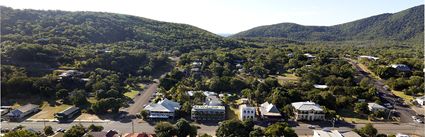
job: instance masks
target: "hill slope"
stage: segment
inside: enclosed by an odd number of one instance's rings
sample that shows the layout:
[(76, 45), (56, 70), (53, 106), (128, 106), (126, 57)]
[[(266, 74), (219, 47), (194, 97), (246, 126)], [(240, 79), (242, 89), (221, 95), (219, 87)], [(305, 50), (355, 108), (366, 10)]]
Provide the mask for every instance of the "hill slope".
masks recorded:
[(411, 39), (423, 34), (424, 20), (424, 5), (420, 5), (409, 9), (392, 14), (387, 13), (374, 16), (339, 25), (329, 26), (305, 26), (292, 23), (283, 23), (272, 25), (258, 27), (245, 31), (236, 34), (230, 37), (240, 38), (243, 37), (282, 37), (294, 40), (313, 41), (352, 40), (361, 40), (382, 39), (405, 40)]
[(239, 43), (232, 40), (224, 39), (219, 36), (199, 28), (190, 25), (164, 22), (134, 16), (99, 12), (77, 12), (55, 11), (27, 10), (19, 10), (6, 7), (1, 7), (1, 22), (2, 37), (3, 41), (9, 40), (14, 41), (31, 43), (36, 42), (41, 40), (50, 43), (71, 45), (93, 43), (112, 43), (130, 41), (136, 41), (160, 47), (179, 48), (194, 48), (227, 47), (238, 46)]

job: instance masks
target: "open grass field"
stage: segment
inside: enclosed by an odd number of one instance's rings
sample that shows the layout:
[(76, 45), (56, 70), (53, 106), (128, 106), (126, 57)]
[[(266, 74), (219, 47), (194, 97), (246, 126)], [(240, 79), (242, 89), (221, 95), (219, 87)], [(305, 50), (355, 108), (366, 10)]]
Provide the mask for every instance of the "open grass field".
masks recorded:
[(69, 105), (64, 104), (54, 105), (50, 105), (46, 102), (45, 101), (41, 107), (41, 111), (29, 118), (32, 119), (54, 119), (54, 114), (62, 111), (71, 106)]
[(349, 123), (368, 123), (370, 122), (367, 117), (363, 117), (358, 114), (354, 112), (353, 111), (353, 110), (344, 109), (340, 109), (339, 111), (338, 109), (338, 113), (343, 120)]
[(285, 83), (295, 83), (299, 82), (300, 77), (295, 76), (295, 74), (286, 73), (284, 74), (280, 76), (280, 75), (275, 78), (277, 79), (279, 84), (283, 85)]

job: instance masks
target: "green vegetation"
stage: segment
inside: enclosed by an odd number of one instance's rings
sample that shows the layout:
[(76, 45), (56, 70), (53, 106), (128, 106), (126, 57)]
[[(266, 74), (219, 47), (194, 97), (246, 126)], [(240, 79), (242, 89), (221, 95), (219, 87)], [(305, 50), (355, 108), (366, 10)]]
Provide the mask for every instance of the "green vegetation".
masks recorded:
[(257, 37), (284, 38), (291, 40), (302, 41), (325, 41), (358, 40), (374, 40), (378, 39), (401, 40), (408, 40), (410, 39), (423, 42), (424, 15), (423, 14), (425, 6), (421, 5), (403, 11), (392, 14), (382, 14), (339, 25), (329, 26), (304, 26), (292, 23), (283, 23), (257, 27), (234, 35), (231, 37), (240, 38), (253, 38)]

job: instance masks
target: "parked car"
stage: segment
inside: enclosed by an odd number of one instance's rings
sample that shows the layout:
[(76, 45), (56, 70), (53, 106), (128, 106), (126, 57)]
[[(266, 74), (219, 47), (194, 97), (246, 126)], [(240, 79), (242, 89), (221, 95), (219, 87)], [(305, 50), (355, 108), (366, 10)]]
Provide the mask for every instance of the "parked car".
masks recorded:
[(315, 126), (313, 125), (309, 125), (308, 128), (313, 129), (315, 129)]
[(55, 131), (58, 132), (65, 132), (65, 129), (59, 128)]

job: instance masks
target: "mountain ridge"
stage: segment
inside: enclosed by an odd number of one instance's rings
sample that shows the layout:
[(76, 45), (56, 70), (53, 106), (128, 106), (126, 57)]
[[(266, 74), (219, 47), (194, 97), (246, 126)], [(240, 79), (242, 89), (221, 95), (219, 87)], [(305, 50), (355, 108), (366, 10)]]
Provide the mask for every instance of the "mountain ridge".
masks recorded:
[(395, 40), (406, 40), (414, 38), (418, 35), (423, 34), (423, 19), (424, 5), (420, 5), (395, 13), (385, 13), (368, 17), (353, 21), (330, 26), (307, 26), (294, 23), (290, 23), (286, 22), (269, 25), (260, 26), (244, 31), (238, 33), (229, 37), (235, 38), (250, 37), (274, 37), (287, 38), (292, 40), (307, 41), (331, 41), (354, 40), (390, 39)]

